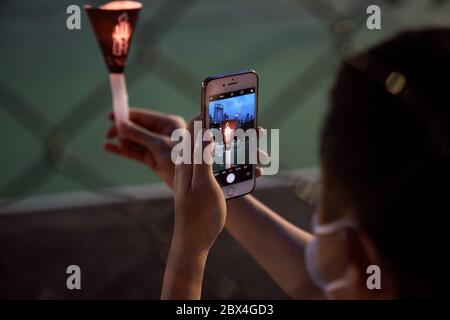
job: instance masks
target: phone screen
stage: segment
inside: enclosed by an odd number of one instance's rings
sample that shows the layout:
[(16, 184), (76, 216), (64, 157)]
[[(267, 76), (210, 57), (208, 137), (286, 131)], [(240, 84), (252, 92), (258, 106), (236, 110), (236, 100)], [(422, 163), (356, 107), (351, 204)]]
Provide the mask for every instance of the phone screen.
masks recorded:
[[(235, 130), (241, 128), (244, 132), (248, 129), (255, 129), (256, 96), (255, 87), (218, 94), (208, 97), (209, 108), (209, 127), (218, 129), (222, 137), (222, 140), (214, 140), (213, 163), (213, 169), (214, 175), (221, 187), (253, 179), (253, 165), (249, 163), (249, 144), (248, 137), (234, 134)], [(244, 152), (245, 156), (244, 163), (238, 163), (238, 152)]]

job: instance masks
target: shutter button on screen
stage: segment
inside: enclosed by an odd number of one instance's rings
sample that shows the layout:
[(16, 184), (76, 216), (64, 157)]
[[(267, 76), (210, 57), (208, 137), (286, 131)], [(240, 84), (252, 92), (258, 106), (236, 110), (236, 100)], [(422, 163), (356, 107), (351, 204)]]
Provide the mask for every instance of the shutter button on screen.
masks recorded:
[(233, 173), (229, 173), (226, 178), (226, 181), (231, 184), (232, 183), (234, 182), (235, 178), (235, 174)]

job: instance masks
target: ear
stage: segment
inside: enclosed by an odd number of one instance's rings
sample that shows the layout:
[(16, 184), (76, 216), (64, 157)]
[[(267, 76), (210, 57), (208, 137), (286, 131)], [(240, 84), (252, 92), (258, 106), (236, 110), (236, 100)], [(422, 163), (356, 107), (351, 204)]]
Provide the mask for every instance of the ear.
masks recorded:
[(364, 230), (347, 229), (345, 231), (345, 243), (348, 263), (346, 269), (345, 276), (349, 291), (347, 297), (351, 299), (395, 299), (396, 295), (395, 287), (392, 275), (386, 267), (374, 244)]

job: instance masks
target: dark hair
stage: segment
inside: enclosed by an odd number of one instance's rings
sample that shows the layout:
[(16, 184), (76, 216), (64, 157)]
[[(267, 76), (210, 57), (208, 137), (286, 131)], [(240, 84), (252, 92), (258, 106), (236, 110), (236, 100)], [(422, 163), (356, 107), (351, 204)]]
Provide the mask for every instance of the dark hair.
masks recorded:
[(394, 274), (397, 287), (402, 297), (449, 297), (450, 284), (445, 267), (448, 253), (448, 243), (450, 207), (450, 68), (450, 31), (445, 28), (404, 33), (355, 57), (347, 60), (342, 66), (331, 94), (331, 106), (323, 127), (321, 141), (321, 157), (323, 173), (323, 193), (322, 204), (325, 212), (348, 212), (367, 233), (375, 245), (385, 264)]

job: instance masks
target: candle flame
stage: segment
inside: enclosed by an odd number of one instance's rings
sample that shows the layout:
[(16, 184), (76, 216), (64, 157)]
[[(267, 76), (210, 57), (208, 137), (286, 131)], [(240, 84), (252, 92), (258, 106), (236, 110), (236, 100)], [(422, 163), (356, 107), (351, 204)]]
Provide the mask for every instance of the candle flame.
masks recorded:
[(102, 5), (98, 8), (108, 10), (125, 10), (138, 9), (142, 8), (142, 3), (135, 1), (112, 1)]

